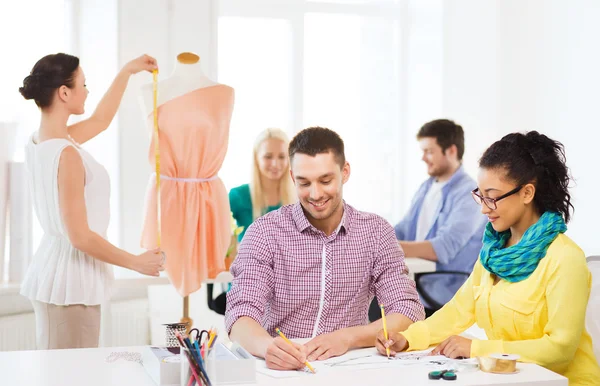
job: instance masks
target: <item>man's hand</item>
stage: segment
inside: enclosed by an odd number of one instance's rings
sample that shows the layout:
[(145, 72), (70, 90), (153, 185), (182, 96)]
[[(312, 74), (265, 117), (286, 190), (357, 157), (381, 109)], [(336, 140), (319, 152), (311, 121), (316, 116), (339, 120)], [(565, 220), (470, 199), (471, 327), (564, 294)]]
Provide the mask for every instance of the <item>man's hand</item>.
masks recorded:
[(306, 349), (303, 345), (297, 344), (292, 342), (292, 346), (280, 337), (276, 337), (269, 346), (268, 346), (264, 357), (268, 368), (275, 370), (293, 370), (304, 369), (307, 355)]
[(386, 347), (390, 349), (390, 355), (395, 357), (396, 353), (404, 351), (407, 347), (408, 343), (404, 336), (400, 333), (394, 332), (388, 334), (388, 340), (385, 339), (385, 335), (383, 330), (379, 330), (376, 341), (376, 347), (378, 351), (381, 355), (387, 355), (386, 351)]
[(329, 358), (339, 356), (345, 354), (351, 347), (351, 336), (343, 329), (331, 333), (318, 336), (305, 344), (309, 361), (321, 360), (325, 360)]
[(453, 359), (461, 357), (465, 358), (469, 358), (471, 353), (471, 346), (472, 340), (459, 336), (451, 336), (435, 348), (431, 353), (431, 355), (443, 355), (449, 358)]

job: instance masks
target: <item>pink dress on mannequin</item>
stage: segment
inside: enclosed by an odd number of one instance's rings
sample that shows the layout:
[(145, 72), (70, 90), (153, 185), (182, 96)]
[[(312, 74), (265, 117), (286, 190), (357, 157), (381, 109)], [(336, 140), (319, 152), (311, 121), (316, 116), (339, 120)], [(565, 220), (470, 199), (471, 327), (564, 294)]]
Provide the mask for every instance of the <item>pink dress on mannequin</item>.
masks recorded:
[[(205, 279), (215, 277), (225, 269), (225, 256), (231, 237), (229, 200), (226, 189), (218, 175), (227, 151), (230, 124), (234, 101), (234, 90), (229, 86), (218, 84), (189, 92), (168, 101), (158, 107), (158, 115), (161, 167), (161, 179), (162, 249), (167, 255), (165, 270), (172, 283), (181, 296), (186, 296), (198, 290)], [(157, 218), (155, 177), (151, 176), (147, 189), (146, 210), (142, 238), (142, 247), (149, 249), (157, 246)], [(154, 138), (149, 153), (150, 164), (154, 167)], [(153, 127), (153, 118), (150, 114), (149, 123)]]

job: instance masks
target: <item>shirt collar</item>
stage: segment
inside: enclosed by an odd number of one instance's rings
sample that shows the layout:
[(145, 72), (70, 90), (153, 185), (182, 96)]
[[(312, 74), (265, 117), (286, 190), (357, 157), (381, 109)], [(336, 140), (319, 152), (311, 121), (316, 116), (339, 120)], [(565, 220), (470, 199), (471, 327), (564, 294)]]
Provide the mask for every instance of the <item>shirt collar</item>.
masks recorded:
[[(314, 228), (307, 219), (302, 207), (302, 206), (299, 200), (294, 206), (292, 212), (292, 217), (297, 229), (300, 233), (304, 232), (307, 228)], [(346, 232), (348, 232), (350, 228), (350, 225), (354, 210), (350, 205), (346, 204), (346, 202), (342, 200), (344, 210), (342, 218), (339, 225), (334, 234), (338, 233), (342, 229)]]
[(449, 185), (453, 184), (458, 180), (464, 175), (466, 174), (465, 169), (464, 171), (464, 166), (461, 164), (459, 167), (448, 181), (447, 185)]

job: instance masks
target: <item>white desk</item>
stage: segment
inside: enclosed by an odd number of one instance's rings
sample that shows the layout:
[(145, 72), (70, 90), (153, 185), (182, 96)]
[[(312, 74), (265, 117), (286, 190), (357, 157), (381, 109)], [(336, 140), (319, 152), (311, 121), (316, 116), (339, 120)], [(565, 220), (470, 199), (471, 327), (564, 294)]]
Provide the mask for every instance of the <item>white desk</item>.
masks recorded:
[[(106, 363), (105, 359), (112, 351), (141, 351), (141, 346), (131, 348), (109, 348), (68, 350), (0, 352), (0, 384), (10, 386), (24, 385), (47, 386), (133, 386), (156, 386), (140, 364), (120, 359), (113, 363)], [(567, 379), (536, 365), (518, 364), (520, 372), (514, 375), (499, 375), (477, 372), (458, 373), (458, 380), (453, 382), (441, 380), (431, 381), (427, 379), (428, 369), (418, 366), (410, 366), (399, 368), (360, 370), (331, 374), (324, 374), (308, 377), (277, 379), (257, 373), (257, 385), (279, 385), (326, 386), (333, 385), (409, 385), (502, 386), (506, 385), (529, 386), (568, 386)]]
[(409, 257), (405, 258), (405, 262), (409, 270), (409, 276), (414, 279), (414, 274), (424, 272), (431, 272), (435, 271), (435, 262), (428, 260), (420, 258), (415, 258)]

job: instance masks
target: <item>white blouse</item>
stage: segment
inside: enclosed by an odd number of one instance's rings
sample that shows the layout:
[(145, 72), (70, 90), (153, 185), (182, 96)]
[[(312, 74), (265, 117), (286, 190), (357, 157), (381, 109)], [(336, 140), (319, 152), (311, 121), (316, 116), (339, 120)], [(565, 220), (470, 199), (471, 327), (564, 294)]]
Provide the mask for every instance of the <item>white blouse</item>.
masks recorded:
[(69, 239), (60, 213), (58, 189), (58, 169), (61, 153), (68, 146), (74, 146), (81, 155), (85, 170), (85, 184), (84, 193), (89, 228), (105, 239), (110, 217), (110, 182), (107, 170), (86, 151), (67, 139), (51, 139), (36, 144), (32, 136), (26, 147), (26, 161), (29, 186), (36, 214), (44, 233), (43, 237), (28, 269), (21, 287), (21, 294), (32, 300), (59, 305), (81, 304), (86, 305), (99, 305), (110, 299), (111, 284), (114, 279), (111, 265), (89, 256), (73, 247)]

